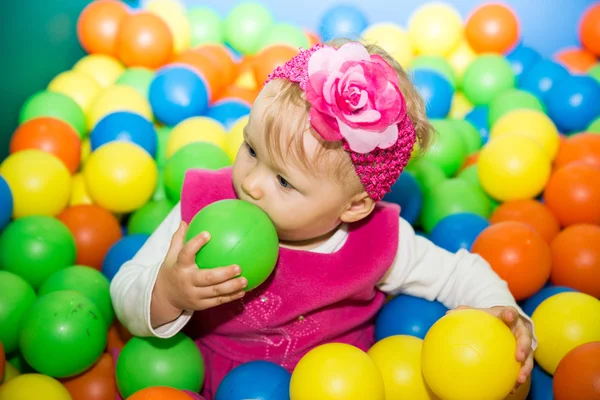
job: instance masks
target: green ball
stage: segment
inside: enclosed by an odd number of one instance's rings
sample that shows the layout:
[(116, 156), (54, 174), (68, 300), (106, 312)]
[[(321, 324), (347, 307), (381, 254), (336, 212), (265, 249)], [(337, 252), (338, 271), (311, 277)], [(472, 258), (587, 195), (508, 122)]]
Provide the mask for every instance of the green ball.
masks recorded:
[(38, 292), (39, 296), (54, 292), (66, 290), (71, 290), (82, 294), (92, 300), (99, 310), (105, 321), (108, 327), (112, 324), (114, 317), (114, 313), (110, 293), (110, 282), (101, 272), (93, 268), (85, 266), (73, 266), (58, 271), (53, 274), (43, 283)]
[(453, 127), (455, 131), (459, 134), (466, 149), (466, 153), (467, 157), (476, 153), (481, 149), (482, 145), (482, 139), (480, 134), (478, 130), (469, 122), (465, 120), (449, 120)]
[(19, 344), (21, 352), (27, 363), (40, 373), (57, 378), (63, 378), (72, 376), (82, 373), (94, 364), (102, 354), (106, 346), (108, 327), (98, 308), (93, 301), (84, 295), (74, 291), (67, 290), (50, 293), (40, 297), (31, 307), (23, 320)]
[(175, 205), (167, 199), (157, 201), (153, 200), (147, 203), (132, 214), (128, 222), (128, 234), (146, 234), (151, 235), (168, 215)]
[(494, 199), (485, 192), (480, 183), (480, 182), (477, 170), (477, 164), (471, 165), (460, 172), (456, 177), (466, 181), (470, 183), (476, 187), (484, 194), (489, 201), (491, 206), (492, 213), (500, 204), (497, 200)]
[(28, 98), (21, 110), (19, 118), (19, 123), (21, 124), (32, 119), (40, 117), (53, 117), (69, 124), (76, 130), (81, 139), (85, 138), (87, 134), (86, 118), (84, 113), (78, 104), (72, 99), (64, 94), (47, 91), (40, 91)]
[(297, 49), (302, 48), (306, 49), (310, 46), (307, 35), (299, 28), (290, 24), (282, 24), (274, 24), (265, 34), (261, 42), (260, 48), (263, 49), (269, 46), (277, 44), (282, 44), (289, 45)]
[(200, 169), (217, 170), (231, 165), (231, 161), (228, 155), (222, 149), (211, 143), (205, 142), (193, 142), (186, 145), (173, 154), (169, 160), (167, 160), (164, 171), (164, 181), (167, 197), (176, 203), (180, 200), (182, 188), (186, 171), (190, 169)]
[(414, 175), (424, 195), (427, 196), (433, 189), (446, 180), (446, 176), (443, 170), (436, 164), (421, 157), (419, 160), (407, 166), (406, 170)]
[(131, 87), (139, 93), (146, 99), (148, 98), (148, 93), (150, 85), (155, 75), (153, 71), (149, 69), (141, 67), (134, 67), (126, 70), (120, 75), (116, 82), (118, 84)]
[(590, 76), (600, 83), (600, 63), (596, 63), (592, 68), (588, 70), (588, 75)]
[(538, 110), (545, 113), (546, 112), (545, 108), (539, 99), (534, 95), (528, 92), (514, 88), (510, 88), (497, 95), (490, 104), (489, 113), (489, 122), (490, 126), (494, 125), (496, 121), (506, 114), (514, 110), (521, 109), (525, 109)]
[(23, 279), (19, 276), (10, 272), (0, 270), (0, 340), (7, 354), (17, 350), (18, 346), (18, 338), (22, 319), (36, 299), (36, 295), (32, 287)]
[(157, 150), (155, 160), (159, 169), (163, 168), (166, 164), (167, 158), (167, 151), (166, 153), (168, 139), (173, 128), (165, 126), (156, 129), (158, 139), (157, 144)]
[(76, 246), (73, 236), (67, 227), (60, 220), (47, 216), (29, 216), (15, 220), (8, 225), (0, 236), (0, 267), (22, 277), (36, 290), (53, 273), (74, 264), (76, 255)]
[(276, 229), (266, 213), (251, 203), (240, 200), (222, 200), (209, 205), (196, 214), (189, 225), (186, 236), (186, 241), (204, 231), (208, 231), (212, 239), (197, 253), (196, 262), (199, 268), (213, 268), (234, 265), (241, 266), (241, 275), (247, 279), (248, 283), (246, 291), (252, 290), (264, 282), (274, 270), (278, 258), (279, 244)]
[(151, 200), (156, 201), (160, 201), (166, 199), (167, 199), (166, 189), (164, 183), (164, 168), (159, 168), (158, 171), (157, 180), (157, 184)]
[(492, 54), (486, 54), (478, 57), (470, 64), (464, 74), (462, 83), (463, 91), (470, 102), (475, 105), (487, 105), (502, 92), (515, 86), (515, 76), (510, 64), (503, 56)]
[(209, 8), (194, 8), (187, 12), (188, 19), (191, 27), (191, 39), (190, 44), (192, 48), (196, 47), (203, 44), (220, 44), (224, 42), (224, 31), (223, 22), (216, 12)]
[(586, 130), (586, 132), (591, 133), (596, 133), (600, 134), (600, 116), (593, 121), (591, 123)]
[(127, 398), (141, 389), (154, 386), (167, 386), (183, 390), (187, 390), (198, 393), (202, 387), (205, 373), (203, 356), (195, 343), (188, 337), (181, 333), (178, 333), (172, 337), (167, 339), (152, 337), (133, 337), (125, 345), (120, 354), (116, 363), (116, 381), (119, 392), (123, 398)]
[(410, 66), (411, 71), (418, 69), (428, 69), (437, 72), (446, 78), (455, 89), (457, 85), (457, 79), (455, 71), (445, 58), (440, 56), (424, 55), (420, 55), (415, 58), (412, 62)]
[(426, 233), (430, 233), (437, 223), (447, 216), (458, 213), (471, 212), (486, 218), (490, 217), (491, 211), (491, 205), (485, 194), (475, 186), (465, 180), (458, 178), (453, 178), (447, 180), (433, 189), (429, 195), (425, 197), (423, 206), (422, 217), (422, 223)]
[(432, 120), (431, 122), (437, 133), (433, 138), (432, 143), (425, 154), (423, 158), (439, 166), (444, 172), (447, 177), (452, 177), (463, 164), (467, 156), (467, 148), (459, 132), (455, 128), (454, 124), (449, 120)]
[(245, 2), (235, 7), (229, 14), (225, 20), (225, 37), (227, 42), (237, 51), (245, 55), (250, 55), (258, 52), (265, 34), (273, 24), (273, 18), (270, 12), (263, 6), (257, 3), (251, 2)]

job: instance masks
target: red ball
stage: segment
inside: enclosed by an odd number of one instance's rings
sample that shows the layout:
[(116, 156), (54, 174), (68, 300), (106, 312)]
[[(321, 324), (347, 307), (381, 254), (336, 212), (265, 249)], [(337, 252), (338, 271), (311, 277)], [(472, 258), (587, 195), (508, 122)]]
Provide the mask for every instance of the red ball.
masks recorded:
[(108, 353), (104, 353), (96, 364), (83, 373), (74, 377), (60, 380), (69, 392), (73, 400), (115, 400), (117, 392), (114, 370), (114, 363), (112, 358)]
[(553, 377), (553, 392), (555, 400), (573, 400), (577, 399), (596, 400), (600, 400), (600, 341), (586, 343), (576, 347), (567, 353), (559, 363)]
[(477, 8), (467, 21), (465, 32), (466, 38), (473, 50), (479, 53), (490, 52), (503, 54), (509, 51), (518, 43), (520, 32), (519, 22), (515, 13), (505, 5), (499, 4), (487, 4)]
[(584, 14), (579, 29), (580, 38), (581, 42), (586, 49), (600, 58), (600, 4), (595, 4), (588, 9)]
[(129, 67), (138, 66), (150, 68), (157, 68), (166, 64), (171, 60), (174, 51), (173, 36), (167, 24), (159, 17), (148, 12), (139, 12), (128, 16), (123, 20), (122, 25), (117, 38), (117, 53), (120, 60)]
[(123, 20), (130, 12), (126, 4), (120, 1), (114, 0), (96, 0), (85, 7), (79, 17), (77, 24), (77, 34), (82, 47), (89, 53), (105, 54), (115, 57), (117, 54), (116, 46), (117, 42), (117, 36)]

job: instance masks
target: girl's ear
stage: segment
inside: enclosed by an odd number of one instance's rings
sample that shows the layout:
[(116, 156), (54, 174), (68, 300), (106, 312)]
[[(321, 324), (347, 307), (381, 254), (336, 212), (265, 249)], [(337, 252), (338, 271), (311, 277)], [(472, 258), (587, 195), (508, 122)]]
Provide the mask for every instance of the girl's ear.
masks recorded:
[(351, 201), (345, 211), (341, 214), (340, 218), (342, 222), (349, 223), (356, 222), (368, 216), (373, 210), (376, 204), (374, 200), (369, 197), (367, 193), (363, 191), (352, 198)]

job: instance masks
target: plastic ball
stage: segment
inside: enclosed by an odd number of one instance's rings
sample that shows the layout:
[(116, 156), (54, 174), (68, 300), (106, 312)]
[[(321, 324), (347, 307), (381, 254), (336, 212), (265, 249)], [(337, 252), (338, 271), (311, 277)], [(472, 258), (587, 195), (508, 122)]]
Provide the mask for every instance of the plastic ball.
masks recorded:
[(48, 88), (49, 91), (63, 94), (74, 100), (81, 108), (84, 113), (88, 111), (92, 103), (101, 91), (101, 87), (99, 83), (87, 74), (81, 71), (71, 70), (59, 74), (49, 83)]
[(244, 140), (243, 135), (243, 130), (247, 124), (250, 117), (246, 116), (241, 118), (231, 127), (229, 132), (226, 134), (225, 138), (224, 149), (232, 161), (234, 161), (239, 150)]
[(436, 398), (426, 384), (421, 372), (421, 352), (423, 340), (412, 336), (396, 335), (382, 340), (376, 343), (367, 353), (380, 371), (382, 375), (384, 383), (386, 399), (399, 399), (404, 398), (418, 400), (432, 400)]
[(545, 109), (541, 101), (534, 95), (522, 90), (511, 88), (501, 93), (492, 100), (490, 107), (489, 119), (492, 126), (505, 115), (515, 110), (535, 110), (543, 113)]
[(6, 180), (3, 176), (0, 176), (0, 233), (10, 221), (13, 213), (13, 196), (10, 188)]
[(410, 225), (414, 224), (417, 220), (420, 214), (423, 202), (423, 193), (415, 177), (406, 171), (398, 179), (393, 186), (390, 192), (386, 194), (383, 200), (400, 205), (401, 209), (400, 214)]
[(106, 345), (108, 326), (97, 306), (85, 295), (69, 290), (47, 293), (38, 299), (31, 307), (23, 319), (19, 343), (20, 350), (26, 360), (35, 370), (47, 375), (60, 378), (77, 375), (92, 366), (100, 357)]
[(143, 97), (140, 93), (130, 86), (118, 85), (113, 85), (102, 92), (94, 102), (88, 114), (87, 122), (90, 130), (94, 128), (99, 121), (109, 114), (116, 112), (131, 112), (139, 115), (150, 121), (154, 120), (150, 104), (147, 99)]
[(80, 172), (73, 176), (71, 196), (69, 200), (69, 206), (71, 207), (77, 205), (92, 204), (93, 202), (89, 195), (88, 191), (86, 187), (84, 178), (82, 173)]
[(486, 144), (489, 138), (489, 132), (490, 128), (489, 123), (489, 107), (484, 105), (479, 105), (481, 106), (476, 106), (465, 116), (465, 120), (472, 124), (479, 132), (482, 145)]
[(415, 70), (422, 69), (431, 70), (441, 75), (455, 88), (457, 83), (456, 74), (452, 67), (444, 57), (438, 56), (434, 56), (420, 55), (413, 59), (410, 66), (410, 70), (414, 71)]
[(0, 400), (29, 400), (34, 399), (55, 400), (73, 400), (66, 388), (58, 381), (46, 375), (32, 373), (28, 374), (19, 375), (0, 387)]
[(489, 226), (489, 222), (484, 218), (479, 215), (471, 213), (459, 213), (450, 215), (444, 218), (434, 227), (429, 236), (431, 241), (438, 246), (450, 252), (454, 253), (462, 249), (470, 251), (473, 243), (480, 233)]
[(462, 92), (455, 92), (452, 102), (450, 110), (448, 117), (452, 119), (463, 119), (474, 107)]
[(465, 145), (466, 151), (467, 156), (472, 156), (478, 153), (482, 146), (482, 139), (478, 131), (473, 124), (465, 120), (461, 119), (450, 119), (449, 122), (461, 138), (464, 145)]
[(188, 11), (187, 14), (191, 29), (190, 46), (194, 48), (200, 45), (209, 43), (219, 44), (224, 42), (224, 25), (222, 20), (216, 12), (212, 9), (202, 7), (204, 8), (193, 8)]
[(598, 117), (587, 127), (586, 131), (592, 133), (596, 133), (596, 134), (600, 133), (600, 117)]
[[(492, 212), (499, 206), (499, 202), (487, 195), (483, 189), (479, 180), (478, 171), (477, 165), (475, 160), (475, 163), (467, 167), (459, 173), (456, 177), (465, 181), (469, 183), (479, 191), (484, 194), (491, 211)], [(490, 216), (488, 215), (486, 218)]]
[[(506, 113), (495, 122), (490, 133), (490, 140), (493, 140), (504, 135), (514, 134), (518, 134), (532, 139), (542, 147), (549, 159), (554, 160), (558, 151), (560, 142), (559, 133), (556, 127), (550, 118), (540, 110), (520, 108), (510, 111)], [(492, 108), (490, 108), (490, 120), (492, 113)]]
[(187, 15), (186, 10), (182, 3), (177, 0), (150, 0), (145, 3), (145, 9), (159, 17), (167, 24), (172, 35), (173, 41), (173, 47), (175, 54), (180, 53), (190, 47), (191, 37), (191, 25)]
[(432, 120), (431, 123), (438, 134), (422, 159), (431, 161), (443, 170), (447, 177), (453, 176), (464, 162), (467, 156), (467, 150), (466, 145), (462, 139), (461, 135), (458, 131), (456, 126), (449, 120)]
[(425, 198), (439, 185), (446, 180), (446, 176), (443, 170), (437, 165), (431, 161), (422, 158), (417, 161), (408, 164), (406, 168), (406, 172), (410, 172), (414, 175)]
[(282, 44), (268, 46), (260, 51), (254, 58), (255, 62), (253, 63), (251, 68), (253, 72), (254, 77), (257, 84), (262, 86), (267, 79), (269, 74), (270, 74), (279, 66), (284, 64), (293, 57), (298, 54), (298, 49)]
[(130, 212), (140, 207), (149, 200), (156, 187), (157, 181), (157, 168), (155, 162), (145, 150), (135, 144), (121, 141), (115, 141), (104, 145), (91, 154), (83, 170), (86, 185), (93, 202), (112, 212)]
[(517, 47), (506, 56), (507, 59), (510, 63), (518, 83), (520, 84), (521, 76), (525, 75), (534, 65), (540, 61), (541, 55), (535, 50), (529, 47), (521, 45)]
[(580, 223), (600, 224), (600, 209), (597, 204), (600, 204), (600, 168), (590, 165), (582, 163), (573, 163), (560, 168), (553, 173), (546, 187), (543, 195), (545, 203), (557, 218), (562, 226), (568, 226)]
[(91, 3), (85, 7), (79, 16), (77, 23), (77, 36), (82, 46), (87, 53), (98, 53), (116, 56), (116, 38), (121, 25), (122, 20), (129, 14), (129, 9), (126, 4), (115, 0), (99, 0)]
[(139, 209), (134, 212), (129, 219), (128, 224), (128, 234), (144, 234), (151, 235), (168, 215), (174, 207), (173, 203), (166, 199), (161, 200), (153, 200), (147, 203)]
[(157, 145), (157, 150), (155, 158), (156, 163), (159, 170), (159, 175), (163, 169), (167, 159), (167, 145), (171, 134), (172, 128), (165, 126), (161, 126), (156, 129), (157, 137), (158, 138)]
[(478, 56), (475, 52), (470, 46), (466, 40), (462, 40), (446, 57), (449, 63), (452, 67), (455, 73), (457, 80), (457, 86), (462, 88), (462, 81), (464, 73), (473, 61)]
[(480, 255), (490, 264), (492, 268), (502, 279), (508, 283), (508, 287), (515, 299), (522, 300), (533, 295), (543, 287), (549, 278), (551, 269), (551, 254), (549, 246), (541, 235), (524, 223), (512, 221), (507, 221), (494, 224), (482, 231), (473, 244), (472, 252)]
[(559, 168), (574, 162), (581, 162), (598, 167), (600, 168), (600, 135), (597, 135), (589, 133), (582, 133), (580, 134), (572, 135), (561, 142), (554, 164), (554, 168)]
[(600, 379), (600, 341), (595, 341), (580, 345), (567, 353), (558, 365), (554, 374), (553, 383), (553, 389), (556, 400), (567, 400), (575, 398), (588, 399), (592, 399), (600, 397), (600, 389), (596, 384)]
[(140, 115), (131, 112), (122, 111), (109, 114), (102, 118), (94, 127), (90, 134), (90, 140), (92, 153), (104, 144), (116, 141), (123, 141), (133, 143), (141, 147), (150, 154), (151, 157), (155, 157), (157, 149), (157, 135), (152, 123)]
[(470, 309), (456, 311), (443, 317), (432, 326), (424, 340), (422, 348), (422, 371), (426, 382), (435, 394), (441, 398), (451, 400), (467, 400), (500, 399), (509, 394), (516, 382), (521, 365), (516, 359), (516, 340), (511, 331), (499, 318), (479, 310)]
[(230, 371), (221, 382), (218, 387), (215, 396), (215, 400), (235, 400), (245, 398), (256, 398), (274, 400), (289, 400), (289, 391), (291, 375), (288, 371), (279, 365), (268, 361), (251, 361), (238, 366)]
[(115, 83), (118, 85), (129, 86), (135, 89), (139, 93), (141, 94), (143, 98), (148, 98), (148, 96), (150, 85), (154, 77), (154, 71), (146, 68), (140, 67), (132, 67), (134, 68), (129, 68), (122, 73)]
[(154, 386), (167, 386), (181, 390), (185, 389), (195, 392), (199, 392), (202, 386), (205, 374), (203, 357), (195, 343), (188, 337), (181, 333), (178, 333), (172, 337), (165, 339), (153, 337), (142, 338), (136, 337), (129, 340), (121, 352), (116, 362), (116, 381), (120, 394), (125, 398), (142, 389)]
[(536, 200), (530, 199), (524, 199), (522, 200), (516, 200), (508, 201), (500, 205), (493, 213), (490, 218), (490, 223), (495, 224), (507, 221), (514, 221), (524, 223), (541, 235), (548, 244), (560, 233), (560, 225), (557, 219), (546, 205)]
[(420, 6), (409, 18), (408, 31), (410, 40), (414, 49), (420, 54), (427, 55), (436, 55), (443, 56), (447, 55), (457, 47), (463, 38), (464, 33), (463, 22), (461, 16), (452, 6), (442, 3), (433, 3)]
[(440, 74), (431, 70), (425, 69), (417, 69), (412, 72), (412, 81), (426, 104), (426, 110), (428, 118), (442, 118), (446, 117), (450, 110), (454, 91), (450, 82)]
[[(165, 67), (165, 70), (179, 69), (180, 70), (186, 67), (197, 74), (198, 78), (192, 76), (184, 72), (180, 71), (177, 75), (169, 74), (172, 82), (175, 75), (179, 79), (173, 82), (179, 82), (184, 78), (191, 79), (194, 85), (198, 85), (197, 79), (200, 79), (205, 88), (206, 96), (208, 97), (207, 104), (202, 107), (204, 112), (209, 100), (210, 102), (215, 101), (216, 96), (221, 93), (226, 84), (226, 76), (222, 71), (222, 66), (219, 66), (213, 58), (198, 49), (192, 49), (179, 54), (172, 65)], [(191, 93), (187, 95), (200, 94), (196, 89), (196, 93), (187, 90), (183, 93)], [(170, 89), (168, 87), (162, 90)]]
[(462, 83), (463, 91), (469, 100), (475, 105), (485, 105), (490, 104), (495, 97), (502, 92), (515, 86), (515, 76), (510, 64), (504, 57), (494, 54), (484, 54), (476, 58), (469, 66), (464, 74)]
[(22, 108), (19, 117), (19, 123), (22, 124), (30, 120), (41, 117), (51, 117), (63, 121), (68, 124), (77, 131), (80, 137), (84, 137), (87, 132), (85, 121), (85, 116), (80, 106), (70, 97), (61, 93), (57, 93), (50, 91), (41, 91), (36, 93), (27, 99)]
[(179, 390), (171, 387), (165, 386), (152, 386), (138, 391), (133, 394), (126, 399), (129, 400), (189, 400), (194, 399), (184, 391)]
[(224, 99), (237, 99), (245, 101), (249, 104), (253, 104), (255, 100), (258, 95), (258, 90), (254, 89), (241, 87), (236, 85), (231, 85), (223, 90), (222, 92), (215, 96), (213, 100), (216, 101)]
[(221, 100), (210, 107), (205, 115), (219, 122), (228, 130), (242, 117), (249, 115), (251, 107), (244, 102), (236, 100)]
[(195, 49), (198, 53), (210, 59), (217, 70), (222, 81), (224, 87), (233, 83), (237, 76), (238, 72), (238, 65), (231, 50), (227, 46), (220, 44), (204, 44)]
[(588, 76), (572, 76), (564, 79), (553, 88), (547, 100), (547, 106), (549, 115), (562, 132), (576, 132), (584, 130), (592, 121), (600, 115), (600, 83)]
[(115, 399), (116, 391), (116, 386), (114, 374), (114, 363), (110, 354), (104, 353), (96, 364), (80, 375), (70, 378), (62, 379), (61, 382), (69, 392), (74, 400), (111, 400)]
[(263, 49), (273, 45), (282, 44), (290, 46), (296, 49), (302, 48), (306, 49), (309, 48), (309, 43), (308, 38), (301, 29), (293, 25), (285, 23), (278, 23), (273, 25), (265, 31), (260, 43), (259, 48)]
[(386, 338), (397, 335), (408, 335), (423, 339), (433, 324), (446, 314), (448, 310), (445, 306), (437, 301), (431, 301), (421, 298), (408, 295), (398, 295), (385, 304), (377, 317), (375, 325), (375, 340), (379, 341)]
[(273, 18), (270, 12), (263, 6), (257, 3), (242, 3), (233, 8), (227, 16), (225, 20), (225, 40), (236, 50), (243, 54), (255, 54), (260, 48), (261, 41), (264, 34), (273, 25)]
[(304, 355), (293, 371), (290, 386), (290, 400), (306, 400), (318, 398), (325, 398), (333, 400), (352, 399), (384, 400), (385, 396), (384, 382), (381, 373), (371, 358), (364, 352), (358, 348), (351, 345), (340, 343), (330, 343), (316, 347)]
[(371, 25), (364, 30), (361, 35), (361, 40), (368, 44), (375, 44), (382, 48), (392, 56), (399, 64), (405, 68), (409, 66), (414, 57), (414, 51), (411, 46), (407, 31), (401, 27), (393, 23), (378, 23)]
[(539, 61), (521, 76), (520, 81), (520, 88), (533, 94), (542, 100), (546, 101), (549, 97), (551, 90), (568, 77), (569, 73), (564, 67), (557, 63), (550, 60), (543, 60), (545, 59)]
[(588, 75), (590, 76), (597, 81), (600, 82), (600, 63), (596, 63), (594, 66), (587, 71)]
[(577, 292), (563, 292), (555, 295), (547, 299), (540, 304), (532, 315), (532, 320), (536, 327), (536, 334), (538, 341), (538, 346), (534, 354), (536, 362), (547, 372), (553, 375), (559, 363), (568, 352), (580, 345), (589, 342), (600, 341), (600, 326), (597, 322), (600, 311), (600, 300), (586, 294)]
[(106, 254), (102, 266), (102, 273), (111, 281), (123, 264), (132, 259), (145, 243), (150, 236), (146, 234), (134, 234), (125, 236), (113, 245)]
[(202, 116), (203, 117), (195, 117), (186, 119), (172, 129), (167, 141), (166, 152), (167, 160), (179, 150), (189, 144), (195, 142), (205, 142), (214, 144), (220, 148), (224, 147), (226, 133), (222, 125), (216, 121), (210, 118)]
[(238, 200), (223, 200), (207, 206), (194, 216), (189, 225), (186, 236), (187, 241), (204, 231), (210, 232), (211, 239), (196, 256), (196, 263), (200, 269), (208, 269), (231, 265), (238, 265), (241, 269), (241, 276), (247, 279), (247, 285), (244, 290), (249, 291), (259, 286), (270, 276), (274, 269), (278, 258), (279, 244), (276, 229), (266, 213), (251, 203)]
[(319, 23), (319, 35), (324, 42), (339, 38), (357, 39), (369, 24), (366, 17), (361, 10), (353, 6), (345, 4), (330, 7), (322, 16)]
[(470, 16), (467, 21), (465, 31), (465, 35), (469, 43), (474, 50), (479, 53), (490, 52), (503, 54), (513, 48), (518, 43), (520, 32), (520, 28), (518, 19), (513, 10), (502, 4), (485, 4), (475, 10)]
[(91, 54), (80, 59), (73, 67), (73, 71), (76, 71), (84, 73), (91, 77), (103, 88), (111, 86), (119, 77), (125, 69), (119, 60), (110, 56), (101, 54)]
[(553, 385), (552, 376), (545, 372), (539, 365), (535, 364), (532, 372), (531, 379), (531, 388), (529, 396), (532, 400), (554, 400), (552, 385)]
[(556, 285), (567, 286), (600, 299), (600, 246), (600, 226), (589, 224), (579, 224), (567, 227), (554, 239), (551, 245), (552, 259), (552, 271), (550, 277), (551, 282)]
[(528, 298), (524, 301), (522, 305), (522, 309), (527, 315), (532, 316), (534, 312), (541, 303), (547, 299), (559, 293), (569, 292), (573, 292), (577, 290), (568, 287), (562, 286), (546, 286), (532, 296)]
[(36, 299), (36, 295), (30, 284), (18, 275), (8, 271), (0, 270), (0, 323), (3, 328), (0, 332), (0, 343), (2, 344), (4, 352), (9, 354), (18, 349), (18, 339), (20, 332), (21, 321), (29, 309)]
[(585, 12), (581, 20), (579, 27), (579, 36), (582, 43), (585, 48), (597, 56), (600, 56), (600, 6), (597, 4), (588, 8)]
[(568, 69), (572, 74), (583, 74), (590, 70), (597, 62), (596, 56), (586, 50), (574, 47), (559, 51), (554, 55), (554, 59)]
[(164, 171), (164, 179), (166, 191), (169, 198), (174, 202), (178, 202), (180, 198), (186, 171), (193, 168), (217, 170), (231, 165), (231, 161), (225, 152), (218, 147), (211, 143), (201, 142), (194, 142), (186, 145), (174, 153), (172, 157), (168, 159)]
[(142, 11), (144, 12), (134, 13), (124, 18), (122, 22), (122, 27), (119, 31), (117, 38), (117, 53), (120, 60), (126, 65), (130, 67), (135, 66), (139, 66), (151, 68), (157, 68), (168, 63), (173, 54), (174, 50), (174, 39), (168, 25), (159, 17), (150, 12)]

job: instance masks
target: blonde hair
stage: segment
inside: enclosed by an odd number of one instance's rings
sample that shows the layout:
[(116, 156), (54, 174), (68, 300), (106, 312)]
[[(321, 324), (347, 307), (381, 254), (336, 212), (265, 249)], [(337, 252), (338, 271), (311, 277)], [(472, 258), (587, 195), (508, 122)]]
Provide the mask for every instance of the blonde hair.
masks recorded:
[[(361, 193), (364, 189), (354, 169), (350, 156), (344, 149), (341, 141), (333, 142), (328, 142), (321, 139), (308, 122), (308, 116), (311, 105), (304, 97), (304, 93), (299, 84), (286, 80), (282, 80), (279, 90), (265, 111), (264, 118), (266, 141), (269, 155), (279, 162), (290, 161), (302, 167), (312, 170), (316, 173), (324, 163), (338, 167), (325, 170), (340, 183), (346, 185), (352, 185), (356, 193)], [(433, 134), (433, 128), (427, 119), (424, 101), (399, 63), (378, 45), (363, 43), (370, 54), (376, 54), (384, 58), (397, 73), (399, 87), (406, 100), (407, 114), (415, 128), (419, 153), (424, 153), (427, 149)], [(320, 145), (316, 153), (309, 157), (306, 153), (304, 146), (304, 133), (309, 133), (319, 140)], [(337, 40), (327, 44), (338, 48), (349, 40)], [(288, 131), (292, 134), (281, 134)]]

